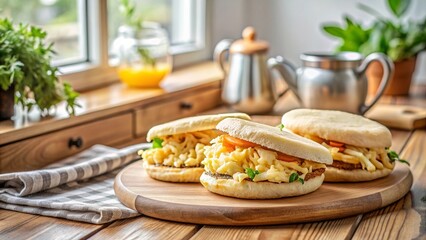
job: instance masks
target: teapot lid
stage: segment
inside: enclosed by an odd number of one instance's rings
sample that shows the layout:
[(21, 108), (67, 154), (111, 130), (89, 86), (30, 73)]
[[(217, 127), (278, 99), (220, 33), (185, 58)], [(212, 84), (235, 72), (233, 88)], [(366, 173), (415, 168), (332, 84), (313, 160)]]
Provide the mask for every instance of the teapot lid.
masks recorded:
[(256, 36), (255, 28), (251, 27), (247, 27), (243, 30), (242, 35), (243, 39), (236, 40), (231, 46), (230, 51), (231, 53), (235, 53), (250, 54), (261, 52), (266, 52), (269, 48), (269, 44), (265, 41), (258, 40), (258, 41), (255, 40)]

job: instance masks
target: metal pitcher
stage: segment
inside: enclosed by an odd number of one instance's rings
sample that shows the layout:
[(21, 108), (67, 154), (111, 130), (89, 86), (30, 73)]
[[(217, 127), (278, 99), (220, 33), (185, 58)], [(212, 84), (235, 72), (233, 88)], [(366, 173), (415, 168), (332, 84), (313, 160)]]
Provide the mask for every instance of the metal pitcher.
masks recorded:
[[(319, 109), (332, 109), (345, 111), (363, 115), (376, 103), (383, 93), (393, 72), (394, 67), (392, 61), (385, 55), (381, 53), (373, 53), (369, 55), (364, 59), (361, 54), (354, 52), (344, 52), (335, 54), (328, 54), (306, 53), (301, 55), (302, 67), (297, 69), (289, 62), (280, 56), (268, 59), (268, 66), (279, 71), (283, 76), (289, 87), (297, 96), (305, 107)], [(368, 86), (368, 81), (365, 76), (365, 72), (370, 63), (374, 61), (379, 61), (383, 67), (384, 73), (380, 85), (376, 94), (367, 105), (366, 101)]]
[[(224, 73), (225, 77), (222, 88), (222, 99), (236, 110), (252, 114), (259, 113), (263, 113), (271, 111), (277, 100), (285, 91), (278, 92), (275, 81), (271, 75), (267, 65), (267, 58), (266, 54), (268, 50), (269, 46), (267, 42), (255, 40), (255, 30), (251, 27), (246, 27), (243, 32), (243, 39), (235, 41), (227, 39), (219, 42), (216, 46), (214, 53), (214, 59), (218, 62)], [(226, 52), (229, 52), (229, 71), (225, 70), (224, 57)]]

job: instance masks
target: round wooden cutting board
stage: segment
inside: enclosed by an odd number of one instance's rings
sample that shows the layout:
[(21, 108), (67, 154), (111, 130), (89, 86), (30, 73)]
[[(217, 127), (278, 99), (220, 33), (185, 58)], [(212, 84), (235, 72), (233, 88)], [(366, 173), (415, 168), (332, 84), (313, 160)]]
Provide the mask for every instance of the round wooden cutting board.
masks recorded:
[(324, 183), (319, 189), (312, 193), (303, 196), (270, 200), (245, 200), (221, 196), (207, 191), (201, 184), (191, 183), (171, 183), (158, 181), (150, 178), (143, 169), (142, 162), (138, 161), (123, 169), (116, 177), (114, 187), (115, 192), (119, 200), (125, 205), (145, 215), (161, 219), (188, 223), (222, 225), (258, 225), (279, 224), (316, 221), (340, 218), (367, 212), (386, 206), (404, 196), (411, 188), (413, 177), (408, 167), (402, 164), (398, 164), (392, 174), (384, 178), (373, 181), (361, 183)]

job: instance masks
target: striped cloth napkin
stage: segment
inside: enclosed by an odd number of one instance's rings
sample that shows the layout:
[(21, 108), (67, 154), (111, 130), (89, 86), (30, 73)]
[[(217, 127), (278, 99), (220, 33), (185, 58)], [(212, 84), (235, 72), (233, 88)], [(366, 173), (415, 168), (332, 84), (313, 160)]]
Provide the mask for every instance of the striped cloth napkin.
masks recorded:
[(96, 145), (86, 151), (40, 170), (2, 174), (0, 176), (0, 208), (28, 213), (63, 218), (97, 224), (101, 224), (138, 215), (139, 213), (122, 205), (114, 194), (113, 184), (116, 174), (129, 163), (139, 158), (136, 154), (138, 150), (148, 148), (151, 144), (138, 144), (119, 150), (101, 145)]

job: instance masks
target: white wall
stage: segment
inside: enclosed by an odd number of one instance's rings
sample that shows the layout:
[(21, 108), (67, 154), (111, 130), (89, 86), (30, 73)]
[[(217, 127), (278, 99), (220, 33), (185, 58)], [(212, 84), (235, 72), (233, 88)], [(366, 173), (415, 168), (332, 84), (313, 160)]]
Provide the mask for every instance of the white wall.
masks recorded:
[[(386, 16), (391, 15), (385, 4), (385, 0), (319, 0), (218, 0), (214, 0), (213, 8), (212, 39), (213, 46), (220, 40), (224, 38), (239, 38), (244, 27), (249, 25), (253, 26), (257, 29), (258, 37), (267, 41), (270, 43), (270, 48), (269, 55), (273, 56), (278, 55), (284, 56), (297, 65), (300, 64), (298, 57), (301, 53), (311, 51), (333, 51), (338, 42), (324, 34), (321, 29), (321, 24), (333, 22), (343, 24), (343, 15), (347, 14), (367, 24), (373, 20), (373, 17), (357, 8), (357, 3), (360, 2), (372, 7)], [(413, 0), (412, 5), (408, 12), (407, 16), (412, 19), (423, 19), (426, 15), (426, 0)], [(416, 81), (421, 81), (426, 83), (426, 54), (422, 54), (418, 62), (415, 77)]]
[(221, 40), (227, 38), (236, 39), (241, 37), (241, 32), (244, 27), (248, 24), (246, 20), (246, 9), (249, 5), (247, 0), (210, 0), (213, 1), (211, 35), (213, 48)]

